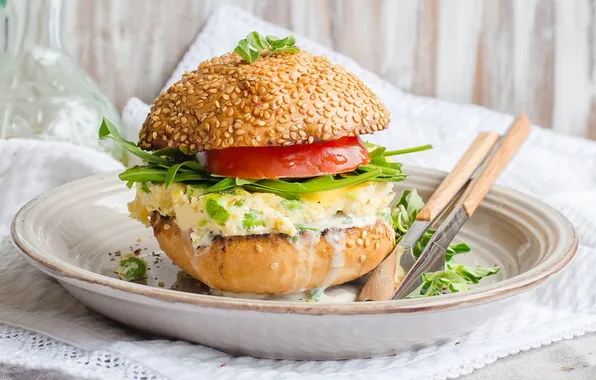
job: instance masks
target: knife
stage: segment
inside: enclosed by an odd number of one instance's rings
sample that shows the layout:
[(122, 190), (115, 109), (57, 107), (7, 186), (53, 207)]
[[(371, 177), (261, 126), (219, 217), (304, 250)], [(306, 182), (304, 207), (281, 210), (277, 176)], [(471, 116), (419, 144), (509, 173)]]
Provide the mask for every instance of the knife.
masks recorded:
[[(481, 132), (459, 161), (453, 171), (444, 179), (435, 192), (416, 216), (416, 220), (386, 259), (375, 269), (365, 284), (358, 297), (358, 301), (401, 299), (410, 294), (422, 284), (422, 273), (444, 269), (445, 261), (445, 251), (461, 227), (474, 212), (504, 168), (514, 155), (530, 133), (531, 127), (526, 115), (521, 114), (514, 122), (505, 135), (499, 139), (499, 135), (493, 132)], [(442, 220), (440, 224), (418, 259), (413, 255), (413, 248), (430, 226), (438, 224), (438, 220)]]

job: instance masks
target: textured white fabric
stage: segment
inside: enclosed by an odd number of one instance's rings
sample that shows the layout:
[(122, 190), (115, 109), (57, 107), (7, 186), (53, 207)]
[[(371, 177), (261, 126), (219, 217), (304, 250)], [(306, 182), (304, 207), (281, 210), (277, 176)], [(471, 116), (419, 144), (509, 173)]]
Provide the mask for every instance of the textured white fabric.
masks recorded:
[[(261, 360), (247, 357), (235, 358), (208, 348), (186, 343), (152, 339), (116, 325), (81, 305), (53, 280), (35, 270), (4, 240), (0, 245), (0, 322), (0, 362), (37, 368), (55, 368), (80, 377), (110, 379), (291, 379), (295, 378), (320, 379), (345, 375), (360, 379), (404, 379), (421, 380), (455, 378), (507, 356), (596, 330), (596, 277), (591, 274), (596, 264), (596, 162), (596, 143), (561, 135), (535, 127), (527, 144), (502, 176), (499, 182), (542, 199), (557, 208), (571, 220), (580, 234), (580, 247), (577, 256), (564, 272), (527, 294), (504, 315), (457, 342), (423, 348), (416, 352), (366, 360), (307, 362)], [(402, 157), (409, 163), (449, 170), (479, 130), (503, 131), (513, 118), (480, 107), (454, 104), (407, 94), (359, 67), (349, 59), (297, 35), (301, 46), (343, 64), (362, 78), (378, 93), (391, 112), (392, 124), (390, 130), (373, 135), (370, 140), (394, 148), (430, 143), (436, 147), (433, 151)], [(0, 235), (6, 233), (12, 213), (25, 199), (70, 179), (102, 170), (113, 170), (118, 164), (102, 154), (50, 144), (13, 140), (0, 143)], [(195, 68), (200, 60), (227, 52), (249, 31), (256, 30), (269, 34), (286, 35), (288, 31), (255, 18), (235, 8), (225, 7), (215, 12), (176, 70), (168, 84), (180, 76), (183, 71)], [(149, 107), (137, 99), (131, 99), (123, 113), (129, 136), (135, 135)], [(53, 157), (60, 157), (53, 164), (44, 166)]]

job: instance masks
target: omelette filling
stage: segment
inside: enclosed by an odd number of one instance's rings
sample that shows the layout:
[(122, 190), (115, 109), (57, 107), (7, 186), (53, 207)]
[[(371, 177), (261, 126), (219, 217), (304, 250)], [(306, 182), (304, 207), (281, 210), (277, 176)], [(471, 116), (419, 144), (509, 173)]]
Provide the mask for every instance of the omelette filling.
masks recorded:
[(201, 187), (179, 183), (174, 183), (167, 188), (162, 184), (138, 183), (136, 197), (129, 205), (129, 210), (132, 217), (148, 225), (152, 211), (157, 211), (162, 215), (174, 218), (182, 230), (189, 230), (194, 247), (209, 246), (214, 236), (241, 236), (254, 234), (283, 233), (295, 239), (301, 231), (310, 230), (320, 231), (330, 228), (340, 228), (361, 227), (375, 223), (377, 219), (383, 218), (390, 223), (390, 213), (389, 204), (394, 199), (393, 184), (383, 182), (366, 182), (355, 186), (316, 193), (304, 194), (297, 199), (287, 199), (271, 193), (248, 192), (240, 187), (222, 192), (203, 194)]

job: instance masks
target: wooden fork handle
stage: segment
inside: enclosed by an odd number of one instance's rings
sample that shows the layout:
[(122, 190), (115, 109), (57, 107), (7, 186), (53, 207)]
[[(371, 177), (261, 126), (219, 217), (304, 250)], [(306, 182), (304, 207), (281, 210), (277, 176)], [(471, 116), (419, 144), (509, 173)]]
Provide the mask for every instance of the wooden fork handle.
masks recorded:
[(505, 167), (511, 160), (528, 137), (531, 131), (531, 126), (530, 122), (525, 114), (521, 114), (514, 122), (499, 143), (499, 145), (485, 168), (473, 181), (470, 185), (471, 187), (466, 195), (462, 205), (467, 215), (471, 216), (484, 198)]
[(480, 132), (474, 141), (468, 148), (464, 154), (460, 159), (451, 173), (446, 176), (434, 193), (417, 215), (416, 219), (423, 221), (432, 221), (450, 202), (467, 182), (475, 171), (482, 163), (498, 140), (500, 136), (497, 132)]

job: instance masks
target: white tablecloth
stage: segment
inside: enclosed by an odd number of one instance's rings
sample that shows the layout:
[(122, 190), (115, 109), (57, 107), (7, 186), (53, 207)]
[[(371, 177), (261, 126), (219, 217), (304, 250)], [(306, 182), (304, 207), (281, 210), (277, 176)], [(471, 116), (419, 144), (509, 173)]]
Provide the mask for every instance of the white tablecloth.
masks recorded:
[[(254, 379), (320, 379), (343, 376), (362, 379), (402, 379), (421, 380), (454, 378), (484, 367), (501, 358), (595, 331), (596, 325), (596, 240), (596, 143), (561, 135), (535, 127), (526, 145), (501, 177), (499, 182), (535, 196), (556, 207), (570, 219), (580, 234), (580, 247), (577, 256), (566, 270), (538, 288), (523, 295), (524, 301), (488, 326), (483, 326), (455, 344), (425, 347), (416, 352), (366, 360), (314, 362), (275, 361), (232, 357), (208, 348), (186, 343), (152, 339), (147, 335), (131, 331), (103, 318), (80, 304), (53, 280), (29, 266), (5, 239), (0, 238), (0, 367), (3, 372), (19, 373), (19, 367), (55, 370), (81, 378), (122, 379)], [(393, 148), (432, 143), (436, 148), (432, 151), (403, 157), (410, 163), (446, 170), (450, 169), (479, 130), (504, 131), (513, 117), (474, 106), (460, 105), (409, 95), (361, 68), (349, 59), (297, 35), (298, 44), (346, 66), (367, 82), (386, 104), (392, 115), (391, 129), (372, 136), (370, 140)], [(81, 176), (120, 167), (111, 157), (84, 149), (57, 144), (17, 140), (0, 141), (0, 235), (7, 234), (11, 214), (33, 195)], [(510, 379), (518, 371), (525, 371), (523, 379), (580, 379), (591, 371), (592, 357), (574, 342), (545, 348), (524, 354), (528, 359), (513, 359), (491, 365), (470, 376), (476, 379)], [(288, 31), (255, 18), (235, 8), (224, 7), (215, 12), (172, 76), (173, 80), (202, 60), (232, 50), (237, 42), (251, 30), (285, 37)], [(147, 113), (147, 106), (133, 98), (124, 110), (123, 118), (133, 136)], [(544, 369), (556, 369), (545, 375)]]

